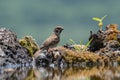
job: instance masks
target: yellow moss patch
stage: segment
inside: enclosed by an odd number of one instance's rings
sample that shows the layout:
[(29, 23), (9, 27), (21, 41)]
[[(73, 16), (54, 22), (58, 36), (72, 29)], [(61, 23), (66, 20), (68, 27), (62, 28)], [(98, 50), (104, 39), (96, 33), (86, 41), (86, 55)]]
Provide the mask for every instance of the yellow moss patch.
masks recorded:
[(35, 41), (31, 36), (25, 36), (25, 37), (19, 40), (19, 42), (23, 47), (27, 48), (31, 56), (33, 56), (33, 55), (39, 48), (39, 47)]

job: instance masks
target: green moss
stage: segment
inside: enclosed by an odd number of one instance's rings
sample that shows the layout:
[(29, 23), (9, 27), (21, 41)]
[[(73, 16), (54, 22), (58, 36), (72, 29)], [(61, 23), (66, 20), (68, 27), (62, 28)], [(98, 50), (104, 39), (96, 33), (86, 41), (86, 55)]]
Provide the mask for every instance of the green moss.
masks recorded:
[(25, 36), (25, 37), (19, 40), (19, 43), (24, 47), (27, 49), (28, 49), (29, 52), (32, 57), (33, 55), (39, 48), (39, 47), (35, 41), (31, 36)]

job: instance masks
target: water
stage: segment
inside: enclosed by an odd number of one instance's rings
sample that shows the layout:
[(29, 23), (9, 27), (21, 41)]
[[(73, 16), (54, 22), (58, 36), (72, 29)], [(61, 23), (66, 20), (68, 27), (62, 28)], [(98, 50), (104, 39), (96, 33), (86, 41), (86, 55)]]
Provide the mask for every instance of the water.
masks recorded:
[(114, 67), (110, 66), (102, 67), (104, 66), (101, 66), (97, 67), (71, 67), (62, 69), (55, 67), (56, 68), (45, 67), (41, 67), (35, 68), (29, 67), (13, 68), (7, 68), (1, 67), (0, 70), (0, 80), (120, 80), (120, 66)]

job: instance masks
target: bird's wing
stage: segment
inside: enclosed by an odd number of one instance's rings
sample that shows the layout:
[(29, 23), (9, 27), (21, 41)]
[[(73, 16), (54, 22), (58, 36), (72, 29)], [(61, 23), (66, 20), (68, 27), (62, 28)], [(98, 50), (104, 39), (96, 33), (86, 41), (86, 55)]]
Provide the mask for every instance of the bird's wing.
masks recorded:
[(52, 35), (44, 41), (41, 47), (48, 47), (55, 44), (59, 42), (59, 40), (58, 36), (54, 35)]

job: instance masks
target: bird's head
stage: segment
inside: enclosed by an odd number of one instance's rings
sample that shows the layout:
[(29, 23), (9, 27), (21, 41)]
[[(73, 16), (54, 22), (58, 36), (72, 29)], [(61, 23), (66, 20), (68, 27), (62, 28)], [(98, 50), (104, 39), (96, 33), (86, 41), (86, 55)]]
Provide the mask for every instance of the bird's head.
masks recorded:
[(54, 28), (54, 33), (59, 36), (62, 31), (63, 29), (64, 31), (63, 27), (59, 26), (58, 26)]

